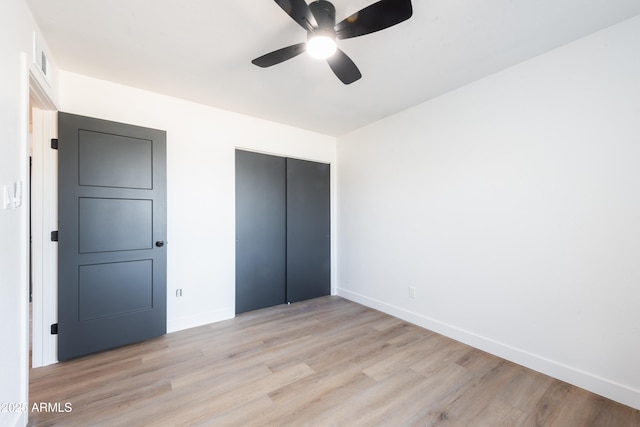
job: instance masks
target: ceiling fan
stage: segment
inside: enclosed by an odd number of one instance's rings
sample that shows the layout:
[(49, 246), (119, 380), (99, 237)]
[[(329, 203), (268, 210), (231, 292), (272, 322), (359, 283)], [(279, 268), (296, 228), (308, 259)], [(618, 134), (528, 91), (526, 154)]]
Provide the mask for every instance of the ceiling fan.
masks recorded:
[(252, 63), (261, 67), (269, 67), (299, 55), (306, 50), (311, 56), (322, 59), (326, 59), (330, 67), (337, 77), (345, 84), (350, 84), (361, 78), (361, 73), (353, 61), (341, 50), (337, 48), (335, 40), (346, 39), (361, 36), (385, 29), (409, 19), (412, 15), (412, 6), (410, 0), (381, 0), (351, 15), (339, 23), (335, 24), (335, 7), (328, 0), (318, 0), (308, 4), (303, 0), (274, 0), (291, 18), (307, 31), (307, 41), (293, 45), (268, 53), (253, 60)]

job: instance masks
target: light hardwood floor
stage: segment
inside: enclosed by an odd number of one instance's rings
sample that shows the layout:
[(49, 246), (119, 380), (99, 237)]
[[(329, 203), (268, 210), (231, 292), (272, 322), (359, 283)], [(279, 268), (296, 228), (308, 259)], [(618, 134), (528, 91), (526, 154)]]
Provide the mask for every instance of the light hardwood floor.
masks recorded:
[(234, 319), (171, 334), (142, 343), (31, 371), (30, 404), (51, 403), (62, 411), (71, 407), (71, 412), (30, 412), (30, 426), (174, 426), (185, 425), (252, 426), (268, 425), (281, 426), (433, 426), (640, 426), (640, 412), (379, 312), (337, 297), (326, 297), (289, 305), (284, 305), (239, 315)]

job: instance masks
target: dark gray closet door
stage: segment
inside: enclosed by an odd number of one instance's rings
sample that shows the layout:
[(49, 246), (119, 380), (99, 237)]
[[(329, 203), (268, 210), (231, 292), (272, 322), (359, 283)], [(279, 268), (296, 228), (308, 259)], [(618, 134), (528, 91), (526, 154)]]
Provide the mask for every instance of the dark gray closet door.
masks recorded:
[(236, 313), (244, 312), (285, 303), (286, 259), (286, 190), (285, 158), (236, 150)]
[(58, 357), (60, 361), (136, 342), (166, 333), (166, 165), (166, 132), (63, 113), (58, 113), (59, 137), (58, 206), (59, 224), (58, 295)]
[(330, 165), (294, 159), (287, 159), (287, 302), (295, 302), (330, 294), (331, 273), (330, 244)]

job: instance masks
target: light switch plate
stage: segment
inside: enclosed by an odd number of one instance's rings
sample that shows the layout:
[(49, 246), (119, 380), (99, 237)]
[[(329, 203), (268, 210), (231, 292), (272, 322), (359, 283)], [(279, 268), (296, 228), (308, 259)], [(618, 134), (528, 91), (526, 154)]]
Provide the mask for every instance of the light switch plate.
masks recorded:
[(22, 181), (16, 181), (8, 185), (3, 185), (3, 209), (16, 209), (22, 205)]
[(23, 185), (22, 181), (16, 181), (14, 184), (13, 207), (14, 209), (22, 206), (23, 200)]

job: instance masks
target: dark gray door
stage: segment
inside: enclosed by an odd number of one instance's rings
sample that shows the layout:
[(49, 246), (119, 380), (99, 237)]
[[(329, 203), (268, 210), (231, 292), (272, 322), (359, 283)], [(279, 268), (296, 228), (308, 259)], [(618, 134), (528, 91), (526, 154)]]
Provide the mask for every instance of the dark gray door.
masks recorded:
[(63, 113), (59, 113), (59, 183), (58, 212), (59, 218), (58, 305), (58, 359), (64, 360), (140, 341), (166, 333), (166, 133), (162, 131)]
[(330, 294), (331, 273), (330, 260), (330, 165), (288, 158), (287, 163), (287, 302), (295, 302)]
[(286, 256), (286, 179), (284, 158), (256, 153), (236, 150), (236, 313), (239, 313), (285, 303)]

